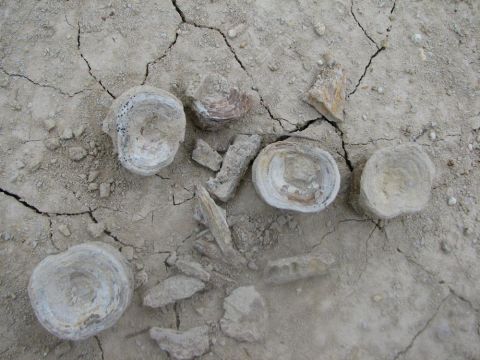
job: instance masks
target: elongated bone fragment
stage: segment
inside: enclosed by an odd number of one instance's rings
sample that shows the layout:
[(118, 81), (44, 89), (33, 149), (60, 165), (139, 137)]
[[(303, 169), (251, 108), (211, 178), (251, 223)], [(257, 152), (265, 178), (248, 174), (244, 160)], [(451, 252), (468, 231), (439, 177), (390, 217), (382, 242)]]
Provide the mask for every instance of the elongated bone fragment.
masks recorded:
[(48, 256), (37, 265), (31, 276), (28, 289), (30, 300), (36, 316), (41, 324), (51, 333), (59, 338), (71, 340), (81, 340), (91, 337), (115, 324), (129, 305), (132, 298), (134, 283), (133, 273), (126, 259), (114, 248), (109, 245), (98, 242), (91, 242), (73, 246), (66, 251), (57, 255)]
[(343, 69), (338, 63), (334, 65), (326, 65), (322, 67), (312, 88), (308, 91), (307, 98), (308, 103), (314, 107), (317, 111), (331, 121), (336, 123), (344, 120), (344, 110), (346, 94), (346, 74)]
[(258, 135), (239, 135), (235, 137), (233, 144), (228, 149), (223, 161), (221, 169), (215, 178), (210, 179), (207, 183), (207, 189), (213, 196), (222, 201), (225, 202), (229, 200), (234, 196), (235, 192), (251, 161), (257, 154), (260, 149), (261, 143), (261, 137)]
[(231, 233), (223, 211), (214, 201), (203, 186), (197, 184), (196, 189), (196, 194), (200, 208), (208, 228), (209, 228), (215, 240), (223, 254), (228, 258), (234, 260), (234, 259), (238, 260), (240, 256), (233, 247)]
[(210, 273), (204, 269), (200, 263), (196, 262), (191, 259), (187, 257), (183, 257), (176, 261), (175, 266), (183, 273), (188, 276), (191, 276), (199, 279), (207, 283), (210, 279)]
[(195, 278), (189, 277), (182, 275), (177, 275), (168, 278), (156, 286), (146, 291), (143, 300), (143, 305), (148, 307), (157, 308), (172, 304), (180, 300), (189, 298), (199, 291), (203, 290), (205, 286), (203, 282)]
[(270, 261), (267, 264), (264, 270), (264, 279), (267, 283), (276, 284), (282, 284), (298, 280), (327, 274), (331, 266), (335, 263), (334, 257), (330, 254), (325, 253), (323, 254), (314, 254), (302, 255)]
[(130, 89), (117, 98), (113, 103), (109, 112), (103, 123), (103, 131), (111, 136), (113, 143), (114, 150), (118, 155), (119, 161), (125, 168), (134, 173), (145, 176), (152, 175), (168, 165), (173, 161), (180, 144), (184, 139), (186, 121), (182, 103), (172, 94), (166, 91), (149, 86), (138, 86)]
[(350, 192), (350, 202), (356, 211), (364, 213), (368, 216), (379, 219), (390, 219), (394, 217), (421, 211), (429, 201), (435, 172), (434, 165), (426, 153), (417, 144), (404, 144), (378, 150), (362, 165), (358, 165), (353, 172), (353, 179)]
[(155, 327), (150, 329), (150, 337), (157, 342), (157, 343), (162, 350), (167, 352), (173, 359), (184, 360), (189, 360), (202, 355), (208, 351), (209, 347), (209, 329), (206, 325), (193, 328), (183, 332), (178, 330)]

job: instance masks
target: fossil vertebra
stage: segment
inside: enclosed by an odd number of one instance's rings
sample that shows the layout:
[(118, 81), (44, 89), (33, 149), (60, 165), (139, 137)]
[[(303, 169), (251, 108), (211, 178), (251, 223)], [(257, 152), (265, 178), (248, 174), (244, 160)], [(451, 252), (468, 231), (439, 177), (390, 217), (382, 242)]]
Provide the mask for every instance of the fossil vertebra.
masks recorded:
[(196, 125), (200, 128), (206, 130), (216, 130), (235, 120), (242, 118), (251, 108), (251, 98), (246, 94), (240, 92), (237, 88), (233, 88), (228, 84), (227, 80), (219, 75), (212, 74), (205, 77), (198, 88), (191, 96), (191, 106), (194, 111), (196, 116), (194, 119)]
[(340, 186), (340, 174), (335, 161), (331, 155), (317, 146), (315, 142), (297, 139), (292, 139), (271, 144), (264, 148), (255, 159), (252, 170), (252, 177), (255, 188), (260, 197), (267, 203), (273, 207), (307, 213), (312, 212), (319, 212), (329, 205), (336, 197)]
[(103, 123), (103, 131), (111, 136), (115, 150), (122, 165), (133, 173), (145, 176), (152, 175), (170, 164), (173, 160), (180, 144), (184, 139), (186, 121), (182, 103), (172, 94), (166, 91), (149, 86), (138, 86), (130, 89), (117, 98), (113, 103), (109, 112)]
[(426, 153), (417, 144), (404, 144), (378, 150), (363, 164), (357, 166), (354, 171), (350, 194), (350, 201), (355, 210), (362, 212), (371, 217), (381, 219), (389, 219), (401, 215), (414, 213), (422, 210), (430, 199), (432, 183), (435, 175), (435, 167)]
[(31, 276), (28, 289), (30, 300), (35, 313), (40, 323), (51, 333), (59, 338), (71, 340), (81, 340), (93, 336), (101, 331), (114, 325), (121, 316), (129, 304), (132, 298), (134, 282), (133, 274), (128, 263), (118, 251), (109, 245), (98, 242), (92, 242), (74, 246), (61, 254), (48, 256), (37, 265)]

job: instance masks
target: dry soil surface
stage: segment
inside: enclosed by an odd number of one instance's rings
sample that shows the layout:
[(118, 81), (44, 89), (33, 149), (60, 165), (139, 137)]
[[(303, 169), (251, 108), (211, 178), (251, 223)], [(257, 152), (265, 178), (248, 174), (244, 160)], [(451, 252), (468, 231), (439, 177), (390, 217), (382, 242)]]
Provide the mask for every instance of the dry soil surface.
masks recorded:
[[(0, 359), (168, 359), (147, 333), (152, 325), (183, 330), (207, 324), (212, 332), (210, 351), (200, 359), (296, 359), (393, 359), (480, 359), (480, 1), (474, 0), (112, 0), (30, 1), (0, 0)], [(195, 141), (199, 137), (223, 153), (236, 133), (263, 135), (263, 145), (297, 134), (317, 140), (336, 158), (343, 180), (339, 196), (326, 210), (314, 215), (287, 214), (267, 206), (256, 194), (248, 171), (234, 198), (224, 206), (238, 246), (259, 269), (238, 271), (212, 263), (212, 281), (201, 294), (160, 311), (141, 306), (145, 291), (178, 271), (165, 263), (171, 253), (189, 254), (208, 267), (210, 261), (194, 252), (191, 244), (202, 227), (192, 218), (194, 182), (203, 183), (215, 174), (190, 160)], [(184, 101), (189, 82), (208, 73), (219, 73), (253, 96), (253, 108), (249, 115), (229, 128), (214, 133), (195, 129), (187, 112), (187, 134), (173, 164), (155, 176), (141, 178), (123, 169), (114, 155), (110, 138), (100, 130), (112, 100), (131, 87), (145, 83), (170, 91)], [(106, 231), (97, 239), (111, 244), (127, 255), (136, 273), (148, 274), (148, 281), (136, 289), (133, 302), (117, 325), (84, 342), (70, 343), (53, 337), (38, 324), (29, 303), (26, 286), (33, 267), (46, 256), (93, 239), (87, 231), (88, 223), (104, 222)], [(380, 222), (357, 215), (346, 202), (352, 168), (378, 148), (408, 142), (420, 144), (433, 160), (437, 171), (431, 202), (421, 214)], [(218, 327), (224, 298), (237, 286), (253, 284), (265, 298), (268, 311), (267, 338), (258, 344), (241, 343), (224, 336)], [(322, 62), (338, 62), (348, 71), (348, 93), (344, 122), (331, 123), (305, 102), (305, 94), (314, 81)], [(327, 250), (339, 260), (327, 276), (276, 286), (263, 284), (261, 273), (267, 259)], [(80, 162), (69, 159), (69, 148), (80, 146), (88, 152)], [(110, 187), (110, 195), (103, 198), (91, 183)], [(59, 139), (59, 146), (54, 151), (45, 146), (45, 139)]]

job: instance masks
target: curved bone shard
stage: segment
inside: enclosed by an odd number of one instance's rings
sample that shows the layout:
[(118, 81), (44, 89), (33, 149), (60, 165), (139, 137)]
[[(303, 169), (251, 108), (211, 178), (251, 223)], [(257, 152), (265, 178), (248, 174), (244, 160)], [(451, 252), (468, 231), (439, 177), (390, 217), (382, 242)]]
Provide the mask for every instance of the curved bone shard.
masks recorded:
[(331, 254), (326, 253), (322, 254), (313, 254), (296, 256), (270, 261), (266, 264), (264, 271), (264, 277), (266, 283), (273, 284), (284, 284), (289, 282), (327, 274), (330, 268), (335, 263), (335, 259)]
[(246, 94), (241, 92), (236, 88), (232, 88), (224, 77), (216, 74), (210, 74), (205, 77), (198, 88), (191, 97), (193, 98), (191, 106), (195, 113), (194, 121), (197, 126), (204, 130), (217, 130), (225, 126), (235, 120), (239, 120), (250, 110), (252, 103), (251, 98)]
[(312, 88), (308, 91), (307, 98), (308, 103), (314, 107), (317, 111), (329, 120), (333, 122), (341, 122), (344, 118), (344, 110), (346, 94), (346, 74), (342, 67), (338, 64), (330, 66), (328, 65), (322, 67)]
[(180, 360), (189, 360), (202, 355), (208, 351), (209, 347), (209, 329), (206, 325), (193, 328), (183, 332), (171, 329), (152, 327), (150, 330), (150, 337), (157, 342), (161, 350), (166, 351), (172, 358)]
[(277, 208), (307, 213), (320, 211), (327, 207), (337, 196), (340, 186), (340, 174), (335, 161), (331, 155), (317, 146), (316, 142), (297, 139), (288, 140), (270, 144), (262, 150), (253, 163), (252, 172), (252, 178), (256, 191), (263, 200), (270, 205)]
[(205, 285), (203, 282), (195, 278), (189, 277), (182, 275), (177, 275), (168, 278), (156, 286), (146, 291), (143, 300), (143, 305), (154, 308), (158, 308), (177, 302), (177, 301), (189, 298), (198, 292), (204, 289)]
[(357, 166), (353, 174), (353, 179), (350, 192), (350, 201), (355, 210), (377, 219), (389, 219), (399, 216), (419, 212), (427, 205), (431, 195), (431, 189), (435, 173), (434, 165), (426, 153), (417, 144), (404, 144), (378, 150), (362, 165)]
[(226, 202), (234, 196), (235, 192), (251, 161), (257, 154), (260, 149), (261, 143), (261, 137), (258, 135), (237, 135), (232, 145), (230, 145), (224, 158), (221, 169), (215, 178), (209, 179), (207, 183), (207, 190), (218, 199), (224, 202)]
[(59, 338), (71, 340), (82, 340), (92, 336), (110, 327), (116, 323), (130, 303), (132, 297), (134, 284), (133, 274), (127, 261), (116, 249), (107, 244), (96, 242), (91, 242), (73, 246), (66, 251), (57, 255), (48, 256), (37, 265), (31, 276), (28, 289), (30, 300), (35, 313), (40, 323), (51, 333)]
[(108, 114), (103, 123), (103, 131), (111, 136), (115, 150), (122, 165), (131, 172), (144, 176), (153, 175), (173, 161), (180, 144), (184, 139), (186, 121), (182, 103), (172, 94), (166, 91), (145, 85), (131, 88), (120, 96), (114, 101)]

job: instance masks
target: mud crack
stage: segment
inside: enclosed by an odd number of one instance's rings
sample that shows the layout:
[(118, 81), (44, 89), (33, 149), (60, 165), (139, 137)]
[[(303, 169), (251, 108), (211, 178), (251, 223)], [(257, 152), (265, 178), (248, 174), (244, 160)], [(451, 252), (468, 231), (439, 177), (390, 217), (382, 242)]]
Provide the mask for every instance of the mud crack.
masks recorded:
[(275, 121), (285, 130), (281, 122), (282, 120), (288, 122), (287, 120), (279, 117), (274, 116), (272, 112), (268, 106), (265, 102), (264, 99), (255, 83), (253, 76), (249, 73), (245, 66), (237, 54), (235, 50), (228, 40), (227, 36), (218, 28), (212, 26), (202, 25), (198, 24), (193, 21), (187, 19), (184, 13), (178, 5), (176, 0), (171, 0), (174, 7), (181, 18), (183, 23), (199, 28), (212, 30), (216, 32), (221, 35), (225, 43), (238, 64), (250, 79), (253, 85), (252, 90), (256, 92), (259, 97), (261, 106), (266, 110), (271, 120)]
[(6, 75), (10, 77), (14, 77), (19, 78), (26, 80), (32, 84), (33, 84), (40, 87), (52, 89), (59, 93), (60, 94), (65, 96), (72, 97), (85, 91), (85, 89), (73, 93), (69, 93), (64, 91), (59, 88), (49, 84), (43, 84), (33, 80), (26, 75), (22, 74), (13, 73), (7, 72), (4, 68), (0, 67), (0, 71), (1, 71)]
[(14, 199), (21, 204), (26, 207), (32, 210), (36, 213), (40, 215), (49, 217), (54, 216), (74, 216), (86, 214), (90, 213), (93, 210), (82, 211), (84, 212), (70, 213), (66, 213), (46, 212), (42, 211), (35, 206), (29, 203), (24, 199), (20, 196), (16, 194), (6, 190), (2, 188), (0, 188), (0, 193), (1, 193), (9, 197)]
[(81, 51), (81, 28), (80, 23), (78, 23), (77, 42), (77, 48), (81, 57), (87, 65), (90, 76), (102, 87), (104, 91), (108, 93), (108, 95), (114, 99), (116, 98), (113, 94), (113, 93), (109, 91), (100, 79), (99, 79), (93, 74), (91, 66), (89, 62), (86, 57), (85, 57)]
[(354, 5), (354, 1), (352, 0), (351, 3), (350, 11), (352, 16), (357, 24), (363, 32), (366, 37), (367, 37), (369, 41), (373, 43), (377, 49), (381, 49), (380, 48), (376, 42), (373, 39), (367, 32), (360, 22), (357, 18), (355, 14), (353, 9)]
[(104, 352), (103, 348), (101, 344), (101, 342), (98, 336), (94, 336), (95, 339), (100, 350), (101, 354), (101, 359), (104, 360)]
[(365, 76), (368, 70), (372, 63), (373, 59), (379, 55), (385, 48), (383, 45), (382, 47), (378, 48), (376, 52), (370, 57), (369, 61), (364, 69), (364, 70), (355, 87), (348, 95), (347, 97), (348, 97), (355, 93), (361, 82)]
[(442, 306), (445, 302), (451, 295), (450, 294), (443, 298), (439, 305), (431, 316), (424, 325), (414, 336), (406, 347), (402, 350), (396, 353), (396, 354), (393, 359), (393, 360), (397, 360), (401, 356), (406, 354), (413, 346), (416, 340), (430, 325), (440, 310)]
[[(108, 236), (116, 242), (123, 246), (131, 246), (135, 248), (137, 248), (136, 247), (123, 242), (115, 235), (109, 230), (104, 228), (103, 233)], [(96, 217), (94, 216), (93, 211), (95, 210), (91, 210), (86, 213), (88, 213), (90, 218), (94, 223), (98, 223), (98, 221)]]

